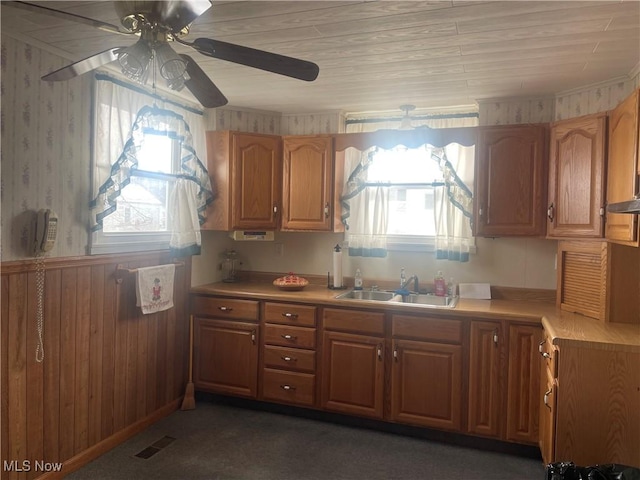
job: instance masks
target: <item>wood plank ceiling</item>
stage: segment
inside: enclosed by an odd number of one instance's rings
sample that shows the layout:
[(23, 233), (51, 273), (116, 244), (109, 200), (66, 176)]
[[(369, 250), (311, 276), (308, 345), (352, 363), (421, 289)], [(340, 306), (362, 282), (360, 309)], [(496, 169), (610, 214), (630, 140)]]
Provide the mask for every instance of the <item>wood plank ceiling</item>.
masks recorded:
[[(194, 22), (186, 40), (207, 37), (313, 61), (320, 66), (320, 75), (315, 82), (308, 83), (202, 56), (181, 45), (174, 46), (177, 51), (191, 54), (229, 99), (229, 105), (287, 113), (391, 111), (399, 112), (398, 105), (409, 103), (419, 108), (470, 105), (479, 100), (491, 98), (552, 96), (560, 92), (616, 78), (626, 79), (638, 73), (640, 57), (640, 1), (454, 1), (242, 1), (218, 2)], [(74, 61), (110, 47), (130, 45), (134, 38), (112, 34), (81, 24), (13, 8), (3, 3), (1, 9), (3, 32)], [(120, 25), (111, 2), (36, 2), (37, 3)]]

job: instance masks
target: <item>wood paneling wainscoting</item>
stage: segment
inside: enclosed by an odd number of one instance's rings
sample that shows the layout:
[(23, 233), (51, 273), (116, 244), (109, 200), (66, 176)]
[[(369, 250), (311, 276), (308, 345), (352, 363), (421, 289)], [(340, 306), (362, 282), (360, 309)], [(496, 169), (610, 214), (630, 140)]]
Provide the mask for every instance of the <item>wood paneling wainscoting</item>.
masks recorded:
[[(47, 478), (60, 478), (96, 457), (178, 407), (187, 381), (188, 349), (188, 296), (191, 274), (191, 258), (172, 259), (167, 252), (153, 252), (140, 255), (110, 255), (46, 259), (44, 310), (44, 362), (36, 362), (37, 331), (36, 326), (37, 295), (35, 264), (32, 260), (2, 263), (1, 281), (0, 368), (1, 408), (0, 467), (2, 479), (32, 479), (43, 475), (44, 471), (36, 471), (36, 462), (64, 462), (62, 473), (46, 474)], [(175, 270), (174, 308), (145, 316), (136, 305), (135, 275), (117, 272), (119, 265), (130, 269), (173, 262), (185, 262)], [(4, 471), (5, 462), (17, 461), (11, 471)]]

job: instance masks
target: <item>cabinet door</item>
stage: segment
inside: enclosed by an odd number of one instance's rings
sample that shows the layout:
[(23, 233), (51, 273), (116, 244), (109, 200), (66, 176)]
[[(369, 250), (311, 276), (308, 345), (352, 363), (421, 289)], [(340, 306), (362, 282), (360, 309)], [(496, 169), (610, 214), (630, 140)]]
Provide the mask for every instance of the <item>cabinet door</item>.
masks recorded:
[(551, 237), (589, 237), (602, 238), (604, 231), (604, 180), (606, 117), (604, 113), (555, 123), (551, 128), (549, 182), (549, 197), (547, 235)]
[(506, 440), (522, 443), (538, 444), (538, 431), (540, 375), (538, 346), (542, 337), (542, 331), (539, 325), (531, 325), (511, 324), (509, 328), (509, 357), (507, 392), (507, 417)]
[(232, 229), (276, 229), (278, 225), (278, 219), (280, 207), (281, 147), (280, 137), (250, 135), (235, 133), (232, 138), (232, 155), (233, 159), (231, 176), (233, 184), (232, 211)]
[(322, 404), (323, 408), (339, 412), (375, 418), (383, 418), (383, 369), (384, 342), (382, 338), (325, 331), (323, 337)]
[(331, 231), (333, 214), (332, 198), (333, 166), (333, 147), (332, 136), (304, 136), (302, 137), (285, 137), (283, 145), (284, 156), (283, 169), (283, 211), (282, 230), (306, 230)]
[[(639, 124), (638, 120), (639, 110), (639, 94), (637, 90), (609, 114), (609, 141), (607, 179), (607, 203), (613, 203), (630, 200), (638, 193), (637, 178), (638, 146)], [(606, 219), (605, 235), (607, 239), (619, 243), (638, 246), (638, 215), (611, 213), (607, 212)]]
[(468, 431), (475, 434), (496, 437), (500, 436), (500, 360), (501, 354), (500, 341), (502, 337), (502, 328), (500, 322), (494, 322), (472, 321), (470, 329), (469, 382)]
[(543, 126), (518, 126), (484, 127), (480, 129), (476, 153), (476, 185), (475, 222), (476, 236), (539, 236), (545, 234), (546, 172), (546, 150), (545, 146), (546, 132)]
[(392, 420), (400, 422), (453, 430), (461, 430), (462, 346), (456, 345), (442, 344), (404, 340), (393, 340), (393, 361), (391, 386), (392, 392)]
[(258, 354), (257, 340), (258, 336), (258, 325), (234, 321), (218, 320), (196, 317), (194, 323), (194, 383), (196, 389), (212, 392), (229, 394), (255, 398), (257, 391)]
[(546, 367), (545, 362), (542, 362), (541, 371), (541, 385), (539, 406), (540, 410), (540, 421), (539, 444), (542, 456), (543, 463), (547, 464), (556, 461), (555, 456), (555, 431), (556, 415), (555, 410), (556, 388), (555, 383), (550, 371)]

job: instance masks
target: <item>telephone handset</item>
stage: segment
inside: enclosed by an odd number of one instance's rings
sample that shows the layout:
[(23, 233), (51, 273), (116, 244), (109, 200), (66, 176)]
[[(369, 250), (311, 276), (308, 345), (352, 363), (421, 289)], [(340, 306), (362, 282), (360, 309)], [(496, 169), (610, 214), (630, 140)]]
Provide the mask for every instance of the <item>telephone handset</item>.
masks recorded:
[(58, 219), (56, 215), (52, 210), (46, 209), (41, 209), (37, 214), (34, 243), (34, 252), (37, 256), (45, 253), (53, 249), (57, 235), (57, 227)]
[(38, 338), (36, 349), (36, 361), (41, 363), (44, 359), (44, 342), (43, 338), (44, 326), (44, 305), (45, 283), (45, 254), (53, 249), (57, 235), (57, 227), (58, 219), (55, 213), (49, 209), (42, 209), (37, 212), (35, 222), (35, 230), (33, 246), (33, 252), (36, 258), (35, 262), (37, 297), (36, 323)]

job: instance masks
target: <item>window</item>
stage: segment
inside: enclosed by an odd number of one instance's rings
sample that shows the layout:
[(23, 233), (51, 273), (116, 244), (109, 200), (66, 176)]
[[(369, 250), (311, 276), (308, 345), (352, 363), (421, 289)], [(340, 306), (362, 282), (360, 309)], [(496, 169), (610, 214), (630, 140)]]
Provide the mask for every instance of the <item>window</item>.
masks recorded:
[(168, 137), (155, 134), (146, 134), (142, 147), (137, 154), (138, 162), (138, 170), (132, 174), (129, 184), (123, 188), (117, 202), (117, 208), (115, 212), (105, 218), (103, 224), (103, 233), (115, 235), (130, 233), (165, 233), (169, 231), (168, 218), (168, 200), (172, 183), (168, 179), (153, 175), (159, 173), (171, 174), (177, 171), (178, 156), (176, 150), (176, 142)]
[(372, 162), (367, 171), (367, 182), (376, 184), (390, 183), (389, 192), (387, 242), (390, 247), (419, 243), (434, 245), (426, 237), (434, 237), (436, 233), (435, 218), (435, 188), (442, 188), (444, 178), (436, 160), (430, 161), (425, 158), (428, 154), (424, 148), (410, 149), (403, 147), (398, 147), (392, 150), (380, 150), (373, 155)]
[[(95, 77), (94, 103), (92, 128), (93, 132), (90, 213), (90, 239), (89, 254), (106, 254), (169, 249), (176, 254), (199, 251), (200, 241), (199, 225), (203, 221), (206, 208), (213, 198), (209, 176), (204, 165), (198, 156), (198, 152), (205, 152), (205, 123), (201, 111), (171, 100), (162, 98), (99, 72)], [(177, 219), (172, 226), (171, 218)]]
[(94, 233), (94, 240), (92, 244), (92, 253), (111, 253), (123, 251), (145, 251), (157, 249), (167, 249), (169, 245), (171, 227), (168, 214), (169, 200), (175, 179), (162, 175), (175, 173), (179, 171), (180, 142), (165, 135), (154, 132), (145, 132), (141, 146), (136, 155), (138, 166), (137, 170), (132, 170), (129, 183), (122, 189), (117, 201), (117, 207), (115, 211), (104, 218), (102, 230)]

